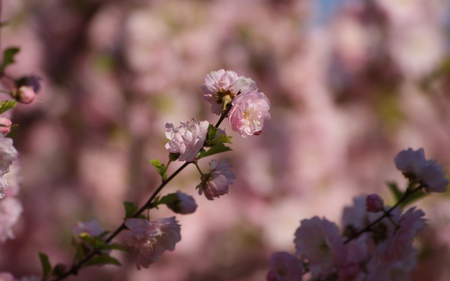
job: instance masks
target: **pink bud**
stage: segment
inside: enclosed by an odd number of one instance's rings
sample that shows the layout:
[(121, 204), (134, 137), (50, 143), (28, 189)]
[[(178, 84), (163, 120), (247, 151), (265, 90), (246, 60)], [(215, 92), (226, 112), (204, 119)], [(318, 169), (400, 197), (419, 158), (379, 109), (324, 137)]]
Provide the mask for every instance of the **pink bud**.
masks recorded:
[(10, 119), (4, 117), (0, 117), (0, 133), (5, 135), (9, 133), (11, 131), (11, 127), (12, 123)]
[(36, 96), (36, 94), (32, 86), (21, 86), (18, 90), (15, 97), (17, 101), (21, 102), (19, 103), (29, 104), (35, 100)]
[(366, 203), (366, 211), (369, 212), (378, 212), (382, 210), (384, 206), (384, 204), (383, 200), (379, 195), (375, 194), (370, 194), (372, 195), (367, 196)]

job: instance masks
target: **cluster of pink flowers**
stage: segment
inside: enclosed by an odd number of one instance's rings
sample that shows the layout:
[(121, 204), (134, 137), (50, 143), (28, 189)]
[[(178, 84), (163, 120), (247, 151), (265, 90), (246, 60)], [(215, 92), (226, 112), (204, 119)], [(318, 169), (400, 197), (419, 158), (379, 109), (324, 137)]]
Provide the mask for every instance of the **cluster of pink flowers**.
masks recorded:
[(445, 192), (449, 183), (449, 181), (445, 178), (445, 174), (442, 169), (442, 165), (437, 165), (435, 160), (426, 160), (423, 148), (415, 151), (410, 148), (402, 151), (395, 157), (395, 162), (397, 169), (401, 171), (404, 175), (406, 177), (413, 182), (416, 182), (424, 185), (427, 192)]
[[(390, 208), (385, 206), (380, 196), (373, 194), (355, 198), (352, 206), (344, 208), (342, 223), (343, 227), (341, 232), (337, 225), (324, 218), (315, 217), (302, 220), (300, 226), (296, 231), (294, 242), (296, 251), (294, 255), (287, 253), (274, 253), (269, 260), (269, 271), (267, 275), (267, 281), (301, 281), (305, 272), (309, 271), (313, 280), (334, 280), (345, 281), (364, 280), (368, 281), (385, 280), (409, 280), (410, 274), (416, 263), (417, 252), (412, 246), (415, 236), (426, 227), (425, 213), (421, 210), (413, 207), (403, 213), (399, 207)], [(397, 167), (409, 180), (411, 185), (418, 184), (417, 191), (423, 188), (428, 192), (445, 192), (448, 182), (442, 170), (442, 166), (436, 165), (434, 160), (425, 160), (423, 148), (416, 151), (409, 149), (400, 152), (395, 159)]]
[(251, 79), (243, 76), (239, 76), (233, 71), (221, 69), (217, 71), (213, 71), (205, 77), (205, 82), (202, 86), (204, 97), (212, 106), (211, 113), (221, 114), (226, 110), (227, 106), (231, 104), (231, 108), (228, 114), (228, 118), (231, 125), (232, 130), (238, 132), (242, 137), (246, 137), (259, 134), (263, 128), (265, 120), (270, 120), (270, 115), (269, 111), (271, 105), (264, 93), (258, 91), (256, 83)]
[(232, 166), (227, 161), (227, 159), (222, 160), (220, 163), (214, 159), (209, 162), (210, 169), (210, 173), (206, 174), (202, 176), (202, 182), (196, 187), (200, 195), (205, 194), (205, 196), (208, 200), (212, 200), (216, 197), (220, 197), (220, 196), (228, 193), (228, 186), (233, 183), (233, 181), (236, 177), (230, 170)]

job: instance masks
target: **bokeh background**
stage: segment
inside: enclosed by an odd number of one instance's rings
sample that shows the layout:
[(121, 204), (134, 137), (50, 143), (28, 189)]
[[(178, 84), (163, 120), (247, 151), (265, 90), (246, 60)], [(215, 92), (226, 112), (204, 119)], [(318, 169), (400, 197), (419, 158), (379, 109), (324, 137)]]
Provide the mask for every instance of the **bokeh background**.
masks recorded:
[[(12, 75), (34, 74), (42, 77), (43, 88), (34, 104), (17, 106), (11, 118), (18, 126), (10, 135), (20, 153), (20, 163), (13, 170), (24, 210), (14, 229), (15, 238), (0, 245), (0, 271), (9, 271), (17, 277), (41, 274), (37, 252), (47, 252), (52, 263), (70, 264), (74, 253), (71, 247), (71, 228), (79, 221), (97, 220), (104, 229), (113, 230), (120, 224), (124, 214), (122, 203), (126, 200), (142, 204), (160, 181), (148, 159), (157, 158), (166, 161), (164, 126), (166, 122), (178, 123), (195, 117), (215, 123), (218, 117), (211, 114), (209, 104), (203, 100), (200, 87), (207, 72), (224, 68), (252, 78), (272, 102), (271, 117), (260, 136), (244, 139), (225, 127), (233, 137), (233, 152), (217, 156), (230, 158), (237, 179), (226, 196), (211, 202), (195, 194), (199, 176), (194, 167), (187, 168), (162, 194), (181, 190), (195, 197), (199, 206), (196, 214), (176, 217), (182, 226), (182, 241), (149, 269), (137, 270), (132, 255), (113, 253), (123, 263), (122, 267), (107, 266), (82, 270), (79, 275), (67, 280), (246, 281), (265, 280), (267, 259), (272, 252), (282, 250), (294, 252), (293, 235), (301, 220), (318, 214), (339, 224), (343, 208), (358, 194), (380, 193), (390, 205), (393, 201), (385, 181), (397, 181), (402, 187), (406, 182), (395, 168), (393, 158), (402, 149), (423, 147), (427, 157), (450, 166), (450, 3), (446, 0), (201, 0), (195, 1), (157, 0), (2, 0), (2, 17), (11, 23), (1, 31), (1, 47), (20, 46), (22, 51), (8, 71)], [(450, 281), (450, 194), (432, 195), (416, 204), (425, 210), (429, 226), (417, 240), (419, 264), (411, 280)], [(164, 206), (151, 217), (173, 216)]]

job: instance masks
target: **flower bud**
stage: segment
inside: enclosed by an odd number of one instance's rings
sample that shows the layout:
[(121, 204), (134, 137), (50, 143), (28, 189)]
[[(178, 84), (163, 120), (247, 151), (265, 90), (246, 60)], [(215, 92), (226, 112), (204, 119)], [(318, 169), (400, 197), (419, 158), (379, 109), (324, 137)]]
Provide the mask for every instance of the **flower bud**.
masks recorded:
[(176, 193), (178, 200), (171, 202), (167, 204), (168, 208), (169, 208), (176, 213), (183, 214), (190, 214), (195, 212), (197, 208), (197, 205), (193, 197), (182, 192), (178, 191)]
[(9, 133), (11, 130), (12, 121), (5, 117), (0, 117), (0, 133), (5, 135)]
[(367, 196), (366, 203), (366, 211), (369, 212), (378, 212), (382, 210), (383, 210), (384, 204), (383, 200), (379, 195), (375, 194), (370, 194), (372, 195)]
[(35, 99), (36, 97), (36, 93), (33, 88), (34, 87), (28, 86), (22, 86), (18, 89), (17, 89), (13, 95), (16, 100), (21, 103), (28, 104), (32, 103)]

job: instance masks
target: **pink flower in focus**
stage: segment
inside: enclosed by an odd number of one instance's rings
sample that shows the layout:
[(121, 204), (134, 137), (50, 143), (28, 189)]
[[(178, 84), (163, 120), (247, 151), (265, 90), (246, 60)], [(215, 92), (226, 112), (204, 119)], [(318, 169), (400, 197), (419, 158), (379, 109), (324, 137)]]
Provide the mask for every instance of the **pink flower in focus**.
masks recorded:
[(269, 112), (271, 105), (267, 97), (262, 93), (255, 90), (251, 92), (239, 95), (233, 100), (232, 105), (233, 105), (228, 115), (232, 130), (238, 132), (243, 137), (258, 135), (263, 128), (264, 124), (264, 120), (269, 120), (271, 116)]
[(372, 195), (368, 195), (366, 201), (366, 211), (375, 213), (383, 210), (384, 204), (383, 199), (377, 194), (370, 194)]
[(12, 123), (11, 120), (5, 117), (0, 117), (0, 133), (5, 135), (9, 133), (11, 131), (11, 127)]
[(238, 77), (238, 75), (233, 71), (226, 71), (223, 69), (218, 70), (210, 72), (205, 78), (205, 83), (201, 87), (204, 94), (204, 98), (212, 105), (211, 113), (217, 114), (221, 114), (225, 108), (235, 97), (239, 92), (248, 92), (257, 89), (255, 82), (249, 78), (246, 78), (242, 76)]
[(74, 236), (78, 236), (84, 233), (88, 234), (90, 236), (98, 236), (104, 232), (104, 231), (100, 226), (96, 220), (90, 220), (92, 221), (84, 222), (78, 222), (72, 229), (72, 233)]
[(14, 238), (11, 228), (15, 225), (21, 214), (23, 209), (21, 203), (17, 199), (8, 197), (0, 201), (0, 242), (4, 242), (5, 240)]
[(136, 252), (136, 261), (138, 270), (142, 266), (147, 269), (150, 264), (156, 261), (166, 250), (173, 251), (177, 242), (181, 241), (180, 226), (174, 217), (169, 218), (161, 218), (153, 222), (143, 219), (132, 218), (125, 220), (125, 224), (129, 231), (123, 236), (127, 245), (134, 248)]
[(435, 160), (426, 160), (425, 157), (423, 148), (415, 151), (410, 148), (399, 152), (395, 158), (396, 167), (410, 180), (419, 182), (425, 185), (425, 190), (428, 192), (445, 192), (449, 183), (449, 181), (445, 178), (445, 174), (442, 169), (442, 165), (437, 165)]
[(228, 159), (223, 159), (220, 163), (214, 159), (209, 162), (210, 169), (210, 173), (206, 174), (202, 176), (202, 181), (196, 188), (201, 196), (203, 192), (208, 200), (214, 200), (214, 197), (220, 197), (220, 196), (228, 193), (228, 186), (233, 183), (233, 180), (237, 178), (230, 170), (232, 166), (227, 163)]
[(267, 275), (267, 281), (302, 281), (302, 265), (301, 261), (294, 256), (288, 253), (284, 252), (275, 252), (270, 256), (269, 261), (269, 271)]
[(193, 197), (184, 193), (180, 191), (177, 191), (176, 194), (178, 198), (178, 200), (174, 202), (168, 203), (167, 205), (170, 209), (176, 213), (183, 214), (190, 214), (195, 212), (197, 208), (197, 205)]
[(325, 277), (336, 271), (338, 265), (345, 260), (346, 252), (343, 241), (339, 235), (338, 227), (333, 223), (325, 219), (321, 219), (316, 216), (311, 219), (305, 219), (301, 221), (300, 227), (296, 230), (294, 242), (296, 247), (297, 255), (301, 256), (309, 261), (309, 267), (313, 277)]
[(203, 146), (205, 139), (206, 139), (209, 122), (207, 121), (201, 121), (199, 122), (193, 118), (191, 121), (181, 122), (180, 126), (176, 127), (171, 123), (166, 123), (166, 137), (170, 140), (164, 147), (171, 153), (178, 153), (180, 154), (178, 158), (179, 161), (193, 161)]

